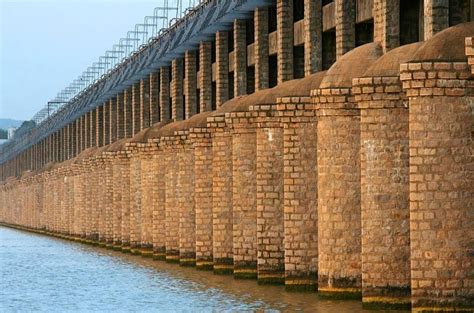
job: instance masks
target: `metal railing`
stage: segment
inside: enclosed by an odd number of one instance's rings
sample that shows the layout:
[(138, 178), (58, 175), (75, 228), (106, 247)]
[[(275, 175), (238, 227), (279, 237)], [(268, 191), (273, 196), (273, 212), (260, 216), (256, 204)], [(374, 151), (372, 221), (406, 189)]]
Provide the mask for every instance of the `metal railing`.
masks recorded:
[(32, 120), (38, 125), (44, 122), (63, 106), (79, 96), (102, 78), (106, 76), (123, 63), (148, 43), (174, 25), (177, 21), (204, 1), (202, 0), (161, 0), (160, 6), (154, 9), (153, 15), (145, 16), (143, 23), (139, 23), (122, 38), (101, 56), (68, 86), (62, 90), (39, 111), (33, 116)]

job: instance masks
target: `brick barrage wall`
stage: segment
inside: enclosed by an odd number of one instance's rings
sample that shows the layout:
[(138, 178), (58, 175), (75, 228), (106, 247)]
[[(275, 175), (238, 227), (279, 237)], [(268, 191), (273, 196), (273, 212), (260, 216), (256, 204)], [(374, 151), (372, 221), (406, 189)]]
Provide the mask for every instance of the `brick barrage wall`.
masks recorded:
[[(418, 310), (463, 308), (469, 311), (473, 305), (471, 240), (474, 236), (471, 212), (473, 188), (472, 161), (472, 62), (437, 62), (402, 64), (400, 77), (369, 77), (353, 79), (351, 88), (316, 89), (310, 98), (300, 97), (282, 98), (271, 104), (255, 104), (239, 112), (211, 113), (207, 119), (207, 125), (173, 132), (175, 126), (190, 125), (185, 122), (160, 129), (160, 137), (146, 142), (137, 142), (138, 137), (106, 147), (95, 147), (75, 159), (49, 164), (39, 172), (25, 172), (21, 178), (11, 178), (0, 185), (0, 219), (3, 223), (61, 237), (167, 260), (240, 277), (256, 277), (262, 283), (284, 283), (288, 289), (319, 289), (320, 294), (361, 298), (365, 304), (411, 305)], [(45, 141), (43, 149), (57, 149), (57, 141)], [(466, 54), (472, 58), (472, 39), (467, 39)], [(73, 127), (69, 127), (64, 138), (70, 138)], [(69, 143), (63, 146), (73, 150)]]

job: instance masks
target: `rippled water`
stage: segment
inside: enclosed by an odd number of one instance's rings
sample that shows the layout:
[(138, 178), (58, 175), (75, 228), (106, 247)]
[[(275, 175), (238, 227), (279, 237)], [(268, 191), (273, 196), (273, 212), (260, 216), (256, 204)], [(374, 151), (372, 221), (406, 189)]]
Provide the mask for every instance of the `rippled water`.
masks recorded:
[(31, 311), (54, 312), (224, 312), (240, 312), (263, 311), (267, 312), (290, 311), (321, 312), (363, 312), (360, 301), (336, 301), (320, 300), (315, 293), (303, 293), (285, 292), (283, 287), (275, 286), (258, 286), (255, 281), (234, 280), (231, 276), (220, 276), (210, 273), (116, 252), (6, 228), (0, 226), (0, 312), (27, 312)]

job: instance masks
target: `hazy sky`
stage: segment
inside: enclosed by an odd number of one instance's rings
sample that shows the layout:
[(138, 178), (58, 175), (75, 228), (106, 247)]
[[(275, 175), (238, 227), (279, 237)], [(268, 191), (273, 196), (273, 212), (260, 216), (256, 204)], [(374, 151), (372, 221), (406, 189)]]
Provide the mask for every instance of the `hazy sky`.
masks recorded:
[(62, 89), (66, 87), (90, 65), (108, 50), (137, 23), (142, 23), (145, 15), (152, 15), (154, 7), (159, 6), (160, 0), (16, 0), (0, 0), (0, 118), (10, 118), (24, 120), (30, 119), (38, 111)]

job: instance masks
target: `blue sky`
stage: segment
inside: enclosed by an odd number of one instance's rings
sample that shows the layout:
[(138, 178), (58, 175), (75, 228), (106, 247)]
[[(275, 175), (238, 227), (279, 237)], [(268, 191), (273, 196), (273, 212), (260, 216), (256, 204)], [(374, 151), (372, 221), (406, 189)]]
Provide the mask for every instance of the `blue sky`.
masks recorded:
[(55, 0), (0, 0), (0, 118), (10, 118), (24, 120), (30, 119), (38, 111), (62, 89), (66, 87), (90, 65), (138, 23), (142, 23), (145, 15), (152, 15), (154, 7), (159, 6), (160, 0)]

